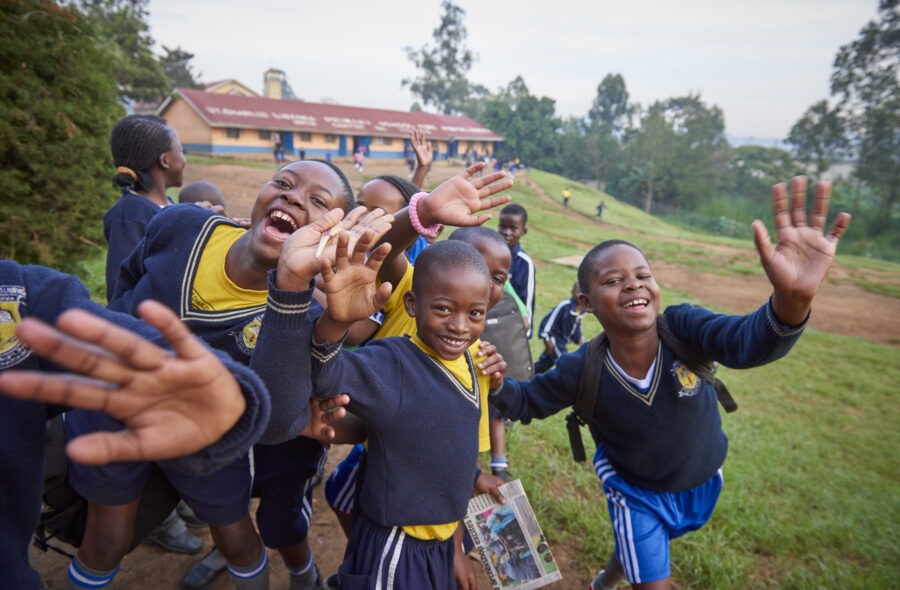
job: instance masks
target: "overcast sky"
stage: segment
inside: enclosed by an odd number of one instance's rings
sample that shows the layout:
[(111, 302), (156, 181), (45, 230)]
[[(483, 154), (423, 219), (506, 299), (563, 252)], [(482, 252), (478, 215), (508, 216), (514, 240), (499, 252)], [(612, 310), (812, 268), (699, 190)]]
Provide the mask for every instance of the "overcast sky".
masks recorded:
[[(839, 47), (853, 40), (865, 23), (877, 17), (877, 0), (646, 0), (635, 2), (596, 0), (458, 0), (467, 13), (468, 45), (479, 57), (468, 78), (495, 91), (520, 74), (533, 94), (555, 98), (557, 114), (583, 116), (588, 110), (599, 82), (608, 73), (622, 73), (632, 100), (644, 104), (694, 91), (723, 109), (729, 135), (782, 139), (809, 105), (828, 96), (828, 83), (834, 57)], [(400, 81), (417, 74), (402, 48), (428, 43), (441, 15), (440, 0), (325, 1), (293, 0), (151, 0), (149, 23), (157, 46), (180, 47), (195, 54), (194, 68), (205, 82), (233, 78), (261, 92), (263, 72), (272, 66), (285, 71), (295, 94), (308, 101), (335, 100), (338, 104), (405, 110), (416, 100)]]

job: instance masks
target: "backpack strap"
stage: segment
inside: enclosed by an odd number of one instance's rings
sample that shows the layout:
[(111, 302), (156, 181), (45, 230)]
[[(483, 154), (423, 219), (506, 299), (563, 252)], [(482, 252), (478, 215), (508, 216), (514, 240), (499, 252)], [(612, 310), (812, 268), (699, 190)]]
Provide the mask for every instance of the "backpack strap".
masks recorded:
[(674, 357), (682, 361), (686, 367), (701, 379), (711, 384), (716, 390), (718, 401), (728, 413), (734, 412), (738, 406), (724, 383), (715, 376), (716, 363), (704, 358), (694, 349), (684, 344), (681, 339), (673, 333), (664, 314), (658, 314), (657, 319), (657, 330), (662, 343), (673, 353)]
[(585, 462), (586, 456), (580, 430), (580, 426), (587, 424), (596, 443), (598, 436), (598, 431), (594, 425), (593, 416), (604, 358), (608, 349), (608, 340), (605, 333), (601, 333), (589, 342), (572, 411), (566, 417), (567, 427), (574, 460), (578, 462)]

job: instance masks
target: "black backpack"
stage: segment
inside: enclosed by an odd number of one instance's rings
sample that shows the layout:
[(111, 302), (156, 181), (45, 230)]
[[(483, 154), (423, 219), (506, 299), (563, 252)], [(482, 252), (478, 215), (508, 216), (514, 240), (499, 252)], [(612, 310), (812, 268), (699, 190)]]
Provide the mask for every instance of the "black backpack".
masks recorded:
[[(83, 539), (87, 515), (87, 502), (69, 484), (67, 477), (66, 443), (62, 416), (58, 415), (46, 422), (45, 457), (43, 488), (43, 507), (34, 536), (34, 546), (46, 552), (49, 548), (66, 556), (73, 557), (70, 553), (50, 543), (53, 538), (79, 548)], [(129, 551), (135, 549), (158, 526), (163, 522), (179, 502), (179, 496), (155, 463), (142, 493), (135, 524), (134, 534)]]
[[(577, 462), (584, 462), (586, 458), (580, 427), (587, 424), (596, 445), (600, 441), (600, 432), (593, 418), (602, 369), (609, 346), (608, 339), (605, 333), (601, 333), (589, 342), (584, 367), (581, 374), (572, 411), (566, 417), (566, 425), (573, 454), (573, 459)], [(714, 386), (719, 402), (728, 413), (735, 412), (737, 405), (724, 383), (715, 376), (716, 363), (705, 358), (695, 350), (687, 345), (671, 331), (664, 313), (657, 316), (657, 331), (662, 344), (670, 350), (675, 357), (683, 362), (686, 367), (698, 377)]]

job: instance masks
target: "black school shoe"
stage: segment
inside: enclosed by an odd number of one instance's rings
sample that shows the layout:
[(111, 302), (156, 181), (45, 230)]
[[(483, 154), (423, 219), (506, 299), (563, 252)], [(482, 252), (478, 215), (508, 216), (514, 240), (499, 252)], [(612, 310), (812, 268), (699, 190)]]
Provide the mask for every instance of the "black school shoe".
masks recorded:
[(181, 581), (181, 587), (186, 590), (203, 590), (209, 587), (222, 572), (225, 571), (227, 565), (225, 558), (214, 546), (213, 549), (202, 559), (193, 565)]

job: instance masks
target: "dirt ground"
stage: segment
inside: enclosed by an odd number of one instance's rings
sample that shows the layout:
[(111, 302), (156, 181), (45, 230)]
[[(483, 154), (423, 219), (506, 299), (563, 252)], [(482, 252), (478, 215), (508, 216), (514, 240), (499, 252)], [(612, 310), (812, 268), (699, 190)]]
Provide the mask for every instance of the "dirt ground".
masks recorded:
[[(852, 279), (900, 281), (900, 275), (884, 276), (873, 271), (836, 264), (815, 301), (815, 310), (810, 323), (811, 327), (823, 331), (866, 338), (875, 342), (897, 344), (900, 337), (900, 300), (866, 292), (853, 284)], [(769, 286), (764, 276), (756, 275), (738, 277), (709, 273), (686, 272), (685, 266), (653, 259), (654, 271), (661, 286), (681, 289), (700, 301), (732, 313), (743, 313), (756, 308), (769, 295)], [(177, 588), (181, 578), (191, 565), (213, 545), (207, 530), (195, 531), (204, 541), (203, 552), (193, 557), (167, 553), (153, 545), (143, 545), (124, 559), (113, 588)], [(257, 168), (229, 164), (211, 165), (190, 164), (185, 171), (185, 183), (203, 179), (217, 184), (225, 194), (229, 215), (246, 217), (261, 186), (271, 177), (273, 169)], [(316, 562), (325, 576), (335, 572), (342, 559), (345, 538), (324, 499), (323, 485), (315, 489), (310, 539)], [(589, 582), (587, 575), (576, 563), (578, 549), (559, 542), (553, 543), (553, 531), (545, 531), (564, 578), (553, 588), (585, 588)], [(44, 554), (32, 548), (31, 559), (47, 589), (65, 589), (68, 558), (52, 552)], [(288, 587), (287, 575), (277, 551), (270, 551), (271, 589), (282, 590)], [(409, 175), (408, 169), (394, 163), (369, 160), (366, 164), (365, 176), (385, 174)], [(436, 162), (428, 178), (429, 183), (436, 184), (457, 173), (462, 166)], [(364, 179), (348, 162), (338, 161), (356, 191)], [(346, 455), (350, 447), (336, 446), (329, 452), (328, 471)], [(479, 577), (479, 588), (490, 588), (479, 562), (472, 557), (473, 567)], [(231, 589), (230, 577), (222, 574), (210, 588), (217, 590)], [(746, 257), (748, 251), (714, 245), (716, 252)], [(568, 210), (567, 215), (580, 223), (595, 222)], [(545, 199), (551, 200), (524, 176), (518, 181), (528, 183)], [(557, 261), (577, 265), (580, 255)], [(566, 228), (547, 228), (555, 234)], [(693, 244), (690, 240), (672, 240)]]

